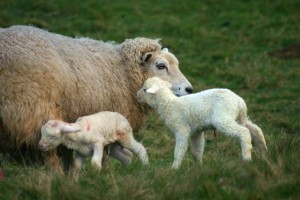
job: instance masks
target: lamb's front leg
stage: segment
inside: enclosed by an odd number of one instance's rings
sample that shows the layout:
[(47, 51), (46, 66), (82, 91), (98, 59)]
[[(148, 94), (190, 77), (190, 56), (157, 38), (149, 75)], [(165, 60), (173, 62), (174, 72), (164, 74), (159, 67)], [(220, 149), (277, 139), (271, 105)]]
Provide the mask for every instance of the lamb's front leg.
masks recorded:
[(176, 132), (175, 136), (176, 138), (176, 143), (174, 153), (174, 160), (172, 165), (172, 169), (178, 169), (180, 166), (182, 162), (184, 156), (187, 150), (188, 146), (189, 134), (180, 132)]
[(91, 161), (92, 166), (98, 171), (100, 171), (102, 167), (102, 160), (103, 156), (104, 144), (99, 142), (97, 143), (95, 143), (93, 147), (93, 155)]

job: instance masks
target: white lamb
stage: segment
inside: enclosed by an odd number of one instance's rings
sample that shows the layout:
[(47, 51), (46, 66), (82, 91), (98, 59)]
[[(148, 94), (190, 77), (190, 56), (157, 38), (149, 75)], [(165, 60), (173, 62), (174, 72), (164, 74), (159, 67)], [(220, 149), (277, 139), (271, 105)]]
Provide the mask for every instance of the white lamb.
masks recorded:
[(42, 136), (39, 145), (39, 150), (46, 151), (56, 148), (58, 145), (63, 144), (69, 148), (78, 151), (74, 163), (74, 169), (76, 173), (80, 171), (85, 157), (92, 155), (91, 164), (99, 171), (102, 167), (103, 149), (105, 145), (115, 142), (119, 142), (120, 145), (134, 152), (145, 165), (149, 163), (147, 153), (144, 147), (134, 139), (131, 126), (124, 116), (116, 112), (104, 111), (91, 115), (78, 118), (75, 123), (68, 123), (58, 120), (49, 120), (46, 124), (42, 126), (41, 131)]
[(196, 159), (201, 165), (205, 142), (203, 131), (210, 129), (215, 129), (222, 132), (226, 135), (238, 138), (241, 144), (241, 152), (243, 160), (251, 160), (251, 135), (262, 154), (266, 152), (267, 148), (263, 133), (259, 127), (251, 122), (247, 116), (247, 108), (244, 100), (233, 92), (227, 89), (210, 89), (202, 92), (180, 97), (175, 96), (170, 90), (171, 86), (170, 83), (164, 81), (157, 77), (154, 77), (147, 80), (137, 94), (138, 101), (142, 103), (146, 103), (156, 110), (169, 128), (175, 133), (176, 143), (174, 154), (175, 158), (172, 167), (174, 169), (178, 169), (188, 148), (188, 142), (190, 138), (192, 152)]

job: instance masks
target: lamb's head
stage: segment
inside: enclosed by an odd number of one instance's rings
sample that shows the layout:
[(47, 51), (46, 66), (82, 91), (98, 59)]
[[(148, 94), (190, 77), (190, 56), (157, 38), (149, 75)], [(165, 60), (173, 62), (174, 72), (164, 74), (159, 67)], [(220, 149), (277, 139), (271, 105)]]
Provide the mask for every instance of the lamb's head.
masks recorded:
[(179, 63), (177, 59), (173, 54), (169, 52), (167, 48), (165, 48), (159, 51), (145, 53), (142, 58), (143, 65), (147, 67), (152, 73), (153, 75), (171, 83), (172, 87), (171, 89), (174, 94), (178, 96), (181, 96), (186, 95), (192, 93), (193, 88), (189, 81), (186, 78), (181, 72), (179, 69)]
[(154, 77), (147, 79), (143, 85), (143, 86), (137, 93), (137, 98), (140, 103), (146, 103), (150, 105), (152, 103), (154, 103), (153, 98), (155, 98), (155, 95), (159, 93), (160, 91), (164, 93), (164, 95), (169, 95), (167, 94), (168, 92), (172, 95), (173, 95), (171, 91), (172, 85), (168, 82), (163, 80), (158, 77)]
[(42, 126), (41, 131), (41, 139), (39, 142), (39, 146), (38, 146), (41, 151), (47, 151), (55, 148), (59, 145), (63, 143), (64, 139), (64, 135), (68, 133), (77, 132), (81, 130), (81, 126), (75, 123), (70, 124), (59, 120), (49, 120), (46, 124)]

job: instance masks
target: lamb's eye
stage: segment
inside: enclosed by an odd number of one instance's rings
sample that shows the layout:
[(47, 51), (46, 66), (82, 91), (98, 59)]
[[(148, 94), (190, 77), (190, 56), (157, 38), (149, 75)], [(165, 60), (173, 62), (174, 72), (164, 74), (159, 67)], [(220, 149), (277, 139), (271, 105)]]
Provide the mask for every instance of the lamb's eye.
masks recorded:
[(144, 88), (143, 90), (145, 93), (147, 89)]
[(164, 63), (160, 63), (156, 65), (159, 70), (163, 70), (166, 69), (166, 65)]

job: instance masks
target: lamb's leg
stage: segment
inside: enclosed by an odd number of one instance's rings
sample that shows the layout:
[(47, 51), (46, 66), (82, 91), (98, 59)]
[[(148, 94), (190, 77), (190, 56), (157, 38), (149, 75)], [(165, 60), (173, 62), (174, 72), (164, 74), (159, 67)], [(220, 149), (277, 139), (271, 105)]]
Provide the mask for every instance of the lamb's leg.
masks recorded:
[(238, 123), (231, 119), (225, 120), (227, 119), (223, 119), (220, 121), (215, 121), (213, 124), (216, 129), (224, 133), (225, 135), (234, 137), (239, 138), (241, 146), (241, 150), (242, 158), (245, 160), (251, 160), (251, 149), (252, 151), (251, 136), (249, 130), (243, 126), (238, 124)]
[(114, 143), (110, 145), (110, 149), (109, 156), (110, 156), (120, 161), (123, 165), (127, 166), (131, 163), (133, 155), (129, 150), (120, 146), (120, 144), (116, 143)]
[(174, 153), (174, 160), (172, 165), (172, 169), (178, 169), (180, 166), (182, 162), (184, 156), (188, 148), (188, 144), (189, 136), (187, 133), (182, 134), (181, 132), (176, 132), (175, 136), (176, 138), (176, 143)]
[(92, 166), (98, 171), (100, 171), (102, 167), (102, 162), (104, 146), (103, 143), (99, 143), (101, 142), (94, 144), (93, 151), (93, 155), (91, 161)]
[(204, 150), (205, 144), (204, 132), (200, 132), (202, 133), (196, 133), (193, 135), (191, 137), (190, 141), (191, 145), (191, 149), (192, 153), (197, 161), (198, 161), (201, 166), (202, 162), (202, 158)]
[(73, 166), (72, 176), (77, 180), (78, 180), (80, 172), (81, 169), (85, 158), (85, 156), (84, 156), (79, 153), (77, 153), (74, 161)]
[(254, 139), (255, 144), (259, 149), (260, 152), (262, 156), (264, 156), (268, 150), (267, 147), (263, 133), (260, 127), (253, 123), (249, 120), (247, 120), (245, 124), (245, 127), (248, 128), (251, 134), (253, 141)]
[(133, 133), (131, 132), (125, 133), (127, 132), (122, 131), (118, 131), (117, 135), (118, 137), (118, 141), (123, 147), (127, 148), (137, 155), (143, 164), (146, 165), (150, 162), (149, 161), (148, 157), (147, 152), (143, 145), (135, 140), (133, 136)]

